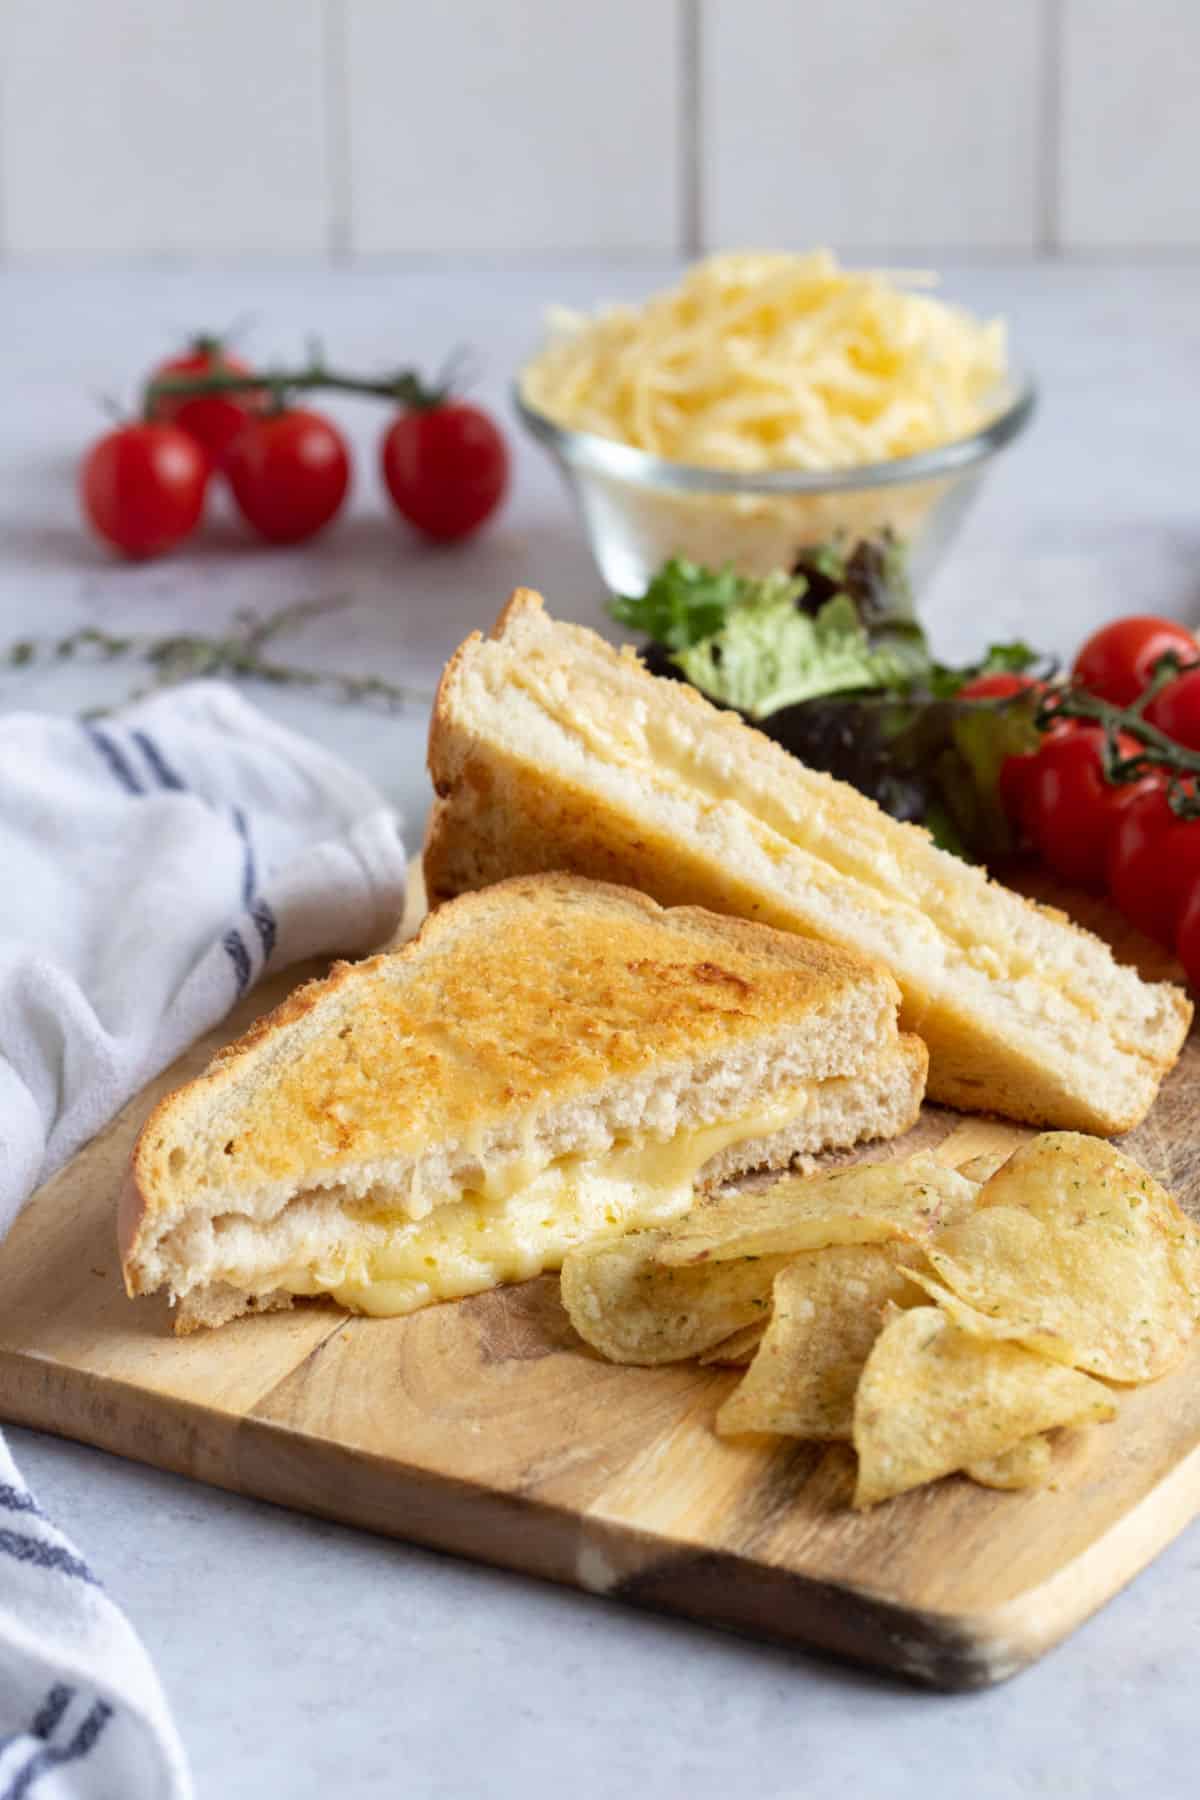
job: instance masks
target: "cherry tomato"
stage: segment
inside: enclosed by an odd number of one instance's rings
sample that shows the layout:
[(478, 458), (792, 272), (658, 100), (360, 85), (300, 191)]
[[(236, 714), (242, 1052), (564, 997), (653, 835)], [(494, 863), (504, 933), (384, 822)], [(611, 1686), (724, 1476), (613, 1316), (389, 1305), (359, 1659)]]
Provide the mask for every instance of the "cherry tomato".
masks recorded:
[(244, 517), (263, 537), (274, 543), (297, 543), (312, 537), (335, 517), (345, 498), (350, 482), (350, 459), (347, 446), (339, 430), (324, 416), (310, 410), (297, 408), (252, 419), (230, 447), (226, 470), (235, 499)]
[(1200, 993), (1200, 881), (1195, 881), (1186, 897), (1176, 934), (1175, 951), (1184, 968), (1189, 984)]
[(1193, 884), (1200, 880), (1200, 821), (1179, 819), (1169, 808), (1166, 787), (1161, 778), (1152, 778), (1122, 814), (1111, 839), (1107, 867), (1108, 884), (1113, 899), (1126, 918), (1141, 931), (1170, 947), (1186, 900)]
[(1200, 750), (1200, 667), (1186, 672), (1166, 685), (1145, 710), (1145, 718), (1178, 743), (1194, 750)]
[(210, 469), (208, 459), (193, 438), (172, 424), (159, 423), (129, 423), (104, 434), (89, 450), (80, 469), (80, 498), (86, 516), (98, 534), (130, 558), (141, 559), (163, 554), (187, 537), (200, 521)]
[(436, 541), (453, 541), (470, 535), (494, 512), (506, 492), (509, 475), (509, 453), (502, 434), (487, 413), (464, 402), (448, 402), (404, 412), (388, 427), (381, 444), (382, 477), (397, 511), (417, 529)]
[(1154, 616), (1134, 615), (1107, 624), (1087, 639), (1076, 656), (1073, 678), (1090, 693), (1124, 707), (1132, 703), (1148, 685), (1155, 662), (1166, 653), (1174, 650), (1182, 660), (1194, 660), (1199, 652), (1196, 637), (1175, 622)]
[[(202, 445), (216, 468), (224, 467), (232, 443), (252, 416), (262, 407), (262, 396), (253, 389), (238, 393), (199, 395), (189, 398), (161, 397), (155, 401), (153, 415), (157, 420), (172, 421)], [(196, 338), (188, 351), (159, 365), (149, 378), (154, 381), (174, 376), (195, 376), (218, 372), (245, 374), (250, 372), (248, 365), (235, 355), (226, 351), (217, 339)]]
[[(1044, 862), (1065, 880), (1095, 888), (1102, 887), (1110, 838), (1117, 822), (1143, 784), (1114, 784), (1107, 781), (1103, 771), (1104, 732), (1099, 726), (1085, 726), (1075, 731), (1046, 737), (1022, 783), (1022, 819), (1026, 830)], [(1129, 755), (1138, 748), (1132, 739), (1119, 739), (1121, 752)]]
[(958, 690), (955, 698), (962, 700), (986, 700), (1011, 698), (1021, 693), (1038, 689), (1043, 685), (1031, 676), (1012, 672), (995, 672), (977, 677)]

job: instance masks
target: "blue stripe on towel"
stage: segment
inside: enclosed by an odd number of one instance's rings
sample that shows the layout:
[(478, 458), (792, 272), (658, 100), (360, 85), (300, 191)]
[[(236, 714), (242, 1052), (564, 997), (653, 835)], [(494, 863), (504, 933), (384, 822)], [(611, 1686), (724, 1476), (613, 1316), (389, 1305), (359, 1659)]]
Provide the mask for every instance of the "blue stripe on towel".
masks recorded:
[(65, 1746), (48, 1746), (36, 1752), (22, 1767), (4, 1790), (0, 1800), (23, 1800), (36, 1780), (49, 1769), (82, 1759), (94, 1748), (114, 1710), (107, 1702), (97, 1700), (73, 1736)]
[(51, 1737), (71, 1704), (76, 1690), (62, 1683), (56, 1683), (49, 1691), (30, 1725), (30, 1735), (47, 1740)]
[(186, 784), (167, 761), (158, 745), (144, 730), (131, 731), (131, 737), (141, 750), (152, 775), (163, 789), (186, 792)]
[(0, 1553), (7, 1554), (17, 1561), (30, 1563), (38, 1567), (56, 1570), (95, 1586), (101, 1585), (86, 1563), (63, 1547), (4, 1528), (0, 1528)]
[(83, 728), (90, 741), (106, 763), (115, 778), (128, 793), (142, 795), (146, 790), (123, 752), (112, 738), (93, 723), (85, 723)]
[(28, 1512), (40, 1517), (45, 1517), (31, 1493), (24, 1489), (5, 1484), (0, 1484), (0, 1509), (16, 1512)]
[(250, 915), (258, 932), (262, 945), (264, 966), (270, 958), (274, 948), (277, 936), (277, 922), (272, 909), (267, 901), (260, 896), (253, 904)]
[(222, 944), (233, 966), (237, 983), (238, 997), (244, 994), (249, 984), (251, 976), (251, 963), (249, 954), (239, 932), (235, 929), (230, 929), (223, 938)]
[(257, 883), (256, 861), (248, 823), (244, 811), (239, 807), (235, 807), (232, 811), (234, 825), (243, 842), (243, 863), (242, 896), (243, 905), (249, 909), (254, 899)]

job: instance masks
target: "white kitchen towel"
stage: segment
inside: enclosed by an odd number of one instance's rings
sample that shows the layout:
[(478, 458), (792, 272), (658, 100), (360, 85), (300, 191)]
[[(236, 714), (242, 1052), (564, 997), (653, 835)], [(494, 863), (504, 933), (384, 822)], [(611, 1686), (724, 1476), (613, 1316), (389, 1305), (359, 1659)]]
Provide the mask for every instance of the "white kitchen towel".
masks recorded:
[[(263, 972), (320, 952), (368, 950), (392, 933), (403, 906), (405, 863), (398, 823), (371, 785), (327, 752), (272, 723), (223, 684), (197, 683), (153, 697), (100, 724), (18, 713), (0, 718), (0, 1237), (34, 1188), (95, 1133), (146, 1081), (225, 1014)], [(133, 1631), (69, 1541), (38, 1510), (0, 1441), (0, 1800), (111, 1800), (173, 1800), (190, 1792), (181, 1752), (153, 1671)]]
[(10, 1800), (188, 1800), (193, 1791), (184, 1756), (155, 1673), (136, 1633), (72, 1544), (40, 1511), (0, 1438), (0, 1798)]

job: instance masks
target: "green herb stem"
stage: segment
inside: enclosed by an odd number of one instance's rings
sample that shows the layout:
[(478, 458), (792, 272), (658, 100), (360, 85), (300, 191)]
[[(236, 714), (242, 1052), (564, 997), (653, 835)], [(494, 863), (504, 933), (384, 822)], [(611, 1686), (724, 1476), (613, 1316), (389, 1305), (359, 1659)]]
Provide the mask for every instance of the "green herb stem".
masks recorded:
[[(179, 633), (156, 637), (114, 634), (89, 625), (59, 640), (19, 640), (0, 652), (0, 667), (21, 668), (37, 663), (62, 662), (87, 654), (101, 661), (136, 660), (153, 670), (153, 680), (128, 696), (129, 701), (187, 680), (224, 678), (327, 691), (343, 703), (377, 705), (388, 711), (431, 704), (432, 693), (390, 682), (377, 675), (358, 675), (293, 665), (262, 653), (275, 637), (312, 619), (343, 609), (349, 602), (345, 597), (323, 598), (293, 603), (263, 617), (247, 611), (236, 615), (232, 630), (225, 636)], [(105, 709), (94, 709), (88, 716), (96, 716)]]
[(378, 377), (364, 377), (330, 367), (317, 357), (302, 367), (243, 372), (219, 369), (193, 375), (171, 375), (158, 378), (146, 385), (143, 403), (144, 417), (153, 420), (162, 401), (194, 398), (205, 395), (244, 393), (266, 395), (278, 406), (290, 395), (317, 390), (330, 390), (383, 399), (413, 410), (429, 409), (442, 403), (450, 391), (446, 380), (428, 386), (414, 370), (403, 369)]

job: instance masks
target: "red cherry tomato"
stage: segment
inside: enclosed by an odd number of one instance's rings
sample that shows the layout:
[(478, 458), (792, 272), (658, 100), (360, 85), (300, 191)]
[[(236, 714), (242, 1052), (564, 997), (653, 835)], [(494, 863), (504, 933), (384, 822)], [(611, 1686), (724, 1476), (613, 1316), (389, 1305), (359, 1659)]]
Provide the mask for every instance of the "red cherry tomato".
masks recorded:
[(210, 469), (207, 457), (193, 439), (174, 425), (161, 423), (128, 423), (107, 433), (90, 448), (80, 469), (80, 495), (84, 513), (98, 534), (130, 558), (141, 559), (163, 554), (187, 537), (200, 521)]
[(1194, 660), (1199, 652), (1196, 637), (1175, 622), (1154, 616), (1136, 615), (1113, 621), (1089, 637), (1079, 651), (1074, 664), (1074, 679), (1089, 692), (1123, 707), (1131, 704), (1148, 685), (1155, 661), (1172, 650), (1183, 660)]
[[(1102, 757), (1105, 733), (1099, 726), (1085, 726), (1075, 731), (1047, 737), (1023, 779), (1022, 818), (1027, 833), (1045, 863), (1065, 880), (1095, 888), (1102, 887), (1110, 838), (1116, 824), (1143, 784), (1114, 784), (1105, 780)], [(1132, 739), (1119, 739), (1121, 751), (1128, 755), (1138, 748)]]
[(1031, 676), (1012, 672), (995, 672), (977, 677), (958, 690), (955, 698), (962, 700), (980, 700), (1007, 699), (1024, 692), (1038, 689), (1043, 685)]
[(230, 447), (226, 470), (236, 502), (247, 521), (265, 538), (274, 543), (297, 543), (312, 537), (332, 520), (344, 501), (350, 482), (350, 455), (342, 435), (330, 421), (316, 412), (297, 408), (252, 419)]
[[(173, 422), (195, 439), (206, 450), (215, 468), (224, 467), (232, 443), (252, 416), (262, 407), (262, 396), (255, 389), (237, 393), (200, 395), (189, 398), (161, 397), (154, 402), (153, 415), (155, 419)], [(237, 356), (227, 352), (216, 339), (199, 338), (188, 351), (163, 363), (152, 372), (151, 381), (177, 376), (197, 376), (217, 372), (248, 374), (249, 366)]]
[(471, 534), (493, 513), (505, 495), (509, 476), (509, 454), (503, 435), (489, 416), (476, 407), (460, 402), (449, 402), (404, 412), (388, 427), (381, 444), (381, 473), (394, 505), (405, 519), (428, 537), (438, 541), (455, 541)]
[(1190, 889), (1200, 878), (1200, 821), (1182, 820), (1171, 811), (1164, 782), (1152, 777), (1122, 814), (1111, 839), (1107, 867), (1108, 884), (1113, 899), (1126, 918), (1141, 931), (1170, 948)]
[(1195, 881), (1185, 900), (1176, 935), (1175, 947), (1176, 955), (1183, 965), (1188, 981), (1192, 988), (1200, 992), (1200, 881)]
[(1146, 719), (1178, 743), (1194, 750), (1200, 750), (1200, 667), (1186, 672), (1166, 685), (1148, 706), (1145, 713)]

